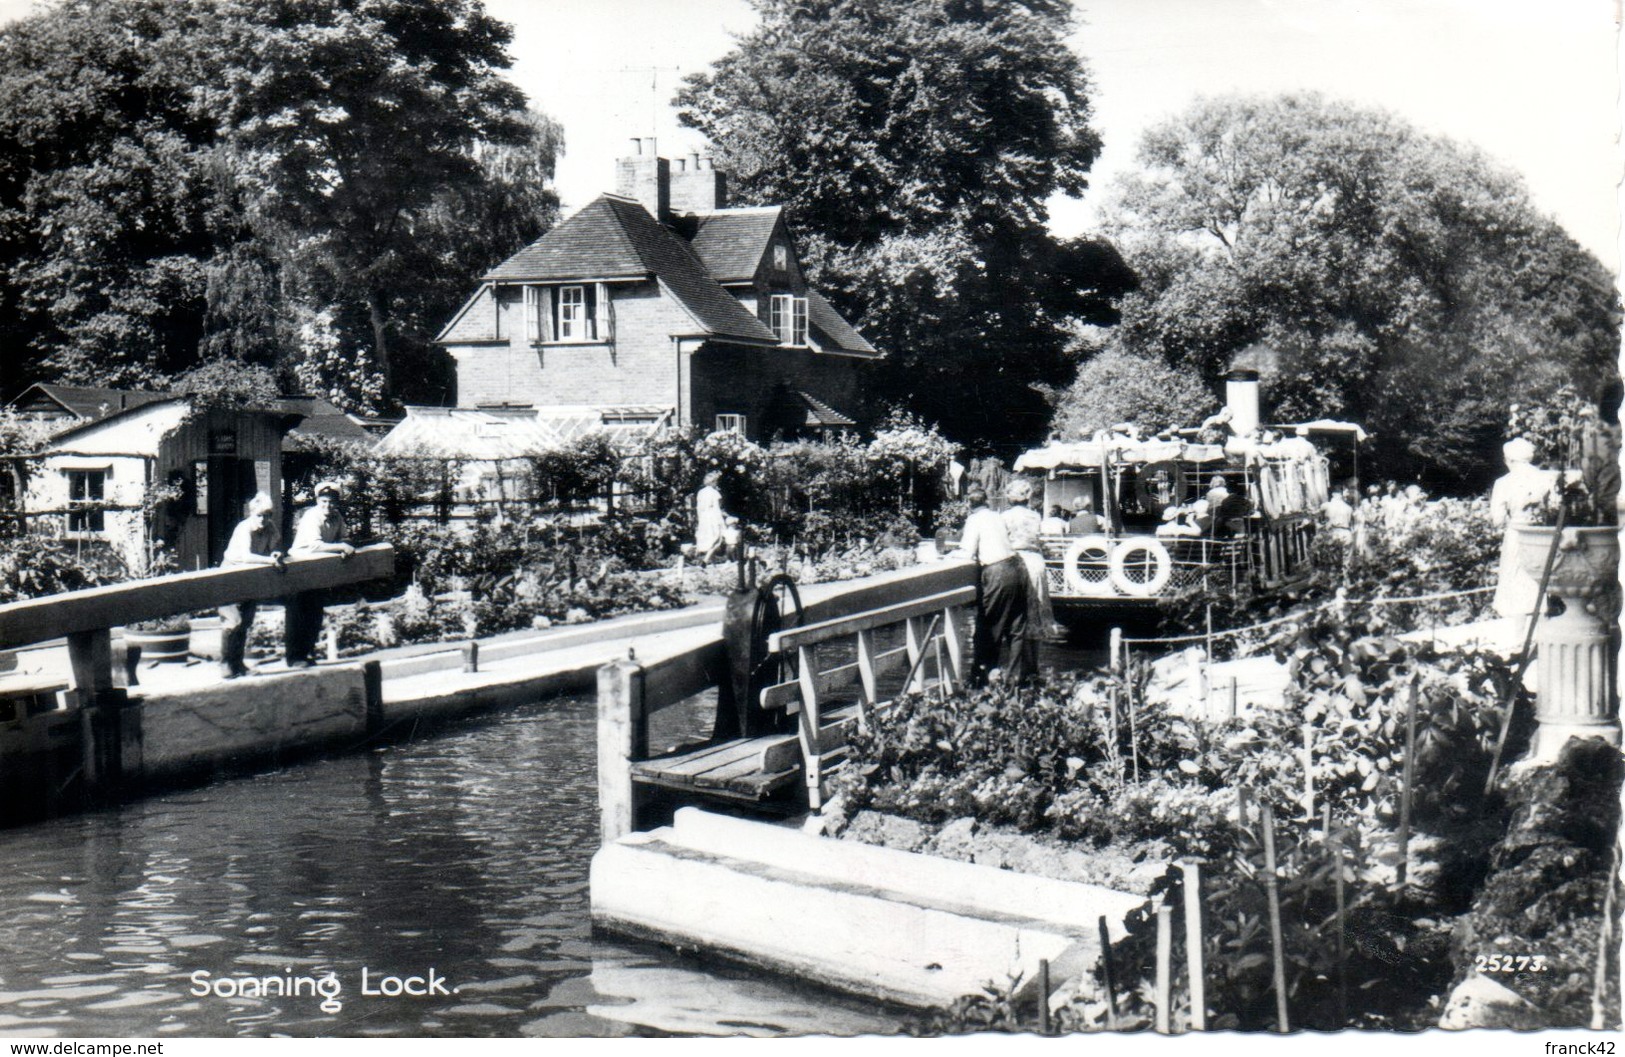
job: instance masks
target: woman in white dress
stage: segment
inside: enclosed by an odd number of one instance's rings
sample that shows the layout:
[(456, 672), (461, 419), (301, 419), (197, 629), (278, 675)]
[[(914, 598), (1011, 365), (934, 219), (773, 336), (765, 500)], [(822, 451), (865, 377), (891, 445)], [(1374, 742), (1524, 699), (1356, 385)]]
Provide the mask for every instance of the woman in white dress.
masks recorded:
[(717, 486), (721, 478), (720, 471), (712, 470), (705, 474), (701, 488), (696, 495), (695, 551), (698, 561), (709, 561), (723, 548), (726, 517), (723, 510), (721, 493)]

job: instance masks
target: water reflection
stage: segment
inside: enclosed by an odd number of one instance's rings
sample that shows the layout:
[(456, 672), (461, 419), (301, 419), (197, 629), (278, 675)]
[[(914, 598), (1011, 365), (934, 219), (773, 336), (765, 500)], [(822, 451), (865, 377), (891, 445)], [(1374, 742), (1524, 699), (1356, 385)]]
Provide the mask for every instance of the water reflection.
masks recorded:
[[(894, 1028), (895, 1018), (868, 1005), (721, 970), (702, 970), (660, 951), (593, 941), (588, 920), (587, 867), (597, 841), (593, 702), (575, 698), (393, 746), (0, 833), (0, 852), (10, 867), (0, 879), (0, 1034), (83, 1036), (178, 1035), (608, 1035), (649, 1032), (864, 1032)], [(363, 968), (370, 978), (443, 975), (448, 994), (391, 997), (360, 994)], [(324, 1014), (315, 994), (263, 994), (294, 978), (320, 979), (330, 973), (340, 980), (342, 1011)], [(672, 741), (710, 714), (704, 701), (660, 715), (652, 739)], [(225, 977), (243, 983), (199, 996)]]

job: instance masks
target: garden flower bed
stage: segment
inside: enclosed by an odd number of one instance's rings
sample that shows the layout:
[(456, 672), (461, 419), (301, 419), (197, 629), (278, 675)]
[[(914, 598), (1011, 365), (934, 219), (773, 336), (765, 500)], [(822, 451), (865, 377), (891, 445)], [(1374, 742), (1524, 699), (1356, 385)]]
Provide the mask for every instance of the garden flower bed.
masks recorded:
[[(1264, 848), (1265, 827), (1272, 829), (1283, 930), (1281, 953), (1291, 1028), (1384, 1027), (1418, 1029), (1438, 1024), (1452, 986), (1520, 934), (1562, 940), (1563, 973), (1514, 985), (1531, 1002), (1531, 1023), (1552, 1026), (1584, 1024), (1605, 886), (1601, 872), (1617, 807), (1619, 769), (1585, 763), (1499, 778), (1485, 793), (1507, 693), (1518, 701), (1505, 759), (1515, 759), (1528, 739), (1529, 703), (1504, 662), (1478, 652), (1451, 653), (1385, 636), (1375, 622), (1321, 619), (1301, 624), (1284, 647), (1294, 679), (1285, 707), (1215, 724), (1192, 723), (1137, 704), (1140, 673), (1058, 677), (1020, 691), (997, 687), (948, 698), (906, 697), (855, 738), (838, 796), (850, 837), (1041, 872), (1060, 868), (1066, 875), (1169, 898), (1182, 937), (1181, 873), (1155, 865), (1201, 860), (1208, 1027), (1268, 1030), (1278, 1025)], [(1155, 917), (1147, 914), (1115, 950), (1120, 1026), (1148, 1019)], [(1009, 1026), (998, 993), (968, 998), (940, 1027)], [(1097, 993), (1065, 1012), (1063, 1027), (1104, 1028), (1107, 1009)], [(1175, 996), (1186, 994), (1182, 953), (1176, 951)], [(1313, 806), (1308, 805), (1304, 745), (1312, 758)], [(1603, 999), (1617, 1021), (1618, 996), (1611, 990)], [(1189, 1022), (1176, 1000), (1175, 1025)], [(1016, 836), (1042, 850), (1018, 850)]]

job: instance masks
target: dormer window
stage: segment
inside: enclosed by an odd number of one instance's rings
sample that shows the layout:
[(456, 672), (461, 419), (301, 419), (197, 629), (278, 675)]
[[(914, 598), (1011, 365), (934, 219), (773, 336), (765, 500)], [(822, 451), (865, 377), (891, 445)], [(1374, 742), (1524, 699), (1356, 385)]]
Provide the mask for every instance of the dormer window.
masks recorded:
[(807, 298), (786, 294), (773, 294), (770, 299), (770, 314), (769, 325), (781, 343), (798, 347), (807, 345)]
[(528, 285), (524, 287), (524, 312), (527, 340), (533, 343), (572, 343), (609, 342), (613, 336), (612, 301), (605, 283), (583, 283), (555, 285)]
[(789, 254), (788, 247), (782, 243), (775, 243), (773, 247), (773, 269), (779, 273), (787, 273), (789, 269)]

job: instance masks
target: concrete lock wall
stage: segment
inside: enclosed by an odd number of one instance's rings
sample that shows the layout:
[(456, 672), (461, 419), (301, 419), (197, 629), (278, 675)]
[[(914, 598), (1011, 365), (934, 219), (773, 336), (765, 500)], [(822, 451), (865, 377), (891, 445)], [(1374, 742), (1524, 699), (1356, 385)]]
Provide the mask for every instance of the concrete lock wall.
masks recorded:
[(363, 740), (369, 733), (369, 714), (376, 715), (376, 706), (370, 706), (366, 664), (352, 664), (271, 675), (132, 698), (128, 712), (139, 728), (139, 762), (125, 758), (125, 778), (167, 779)]

